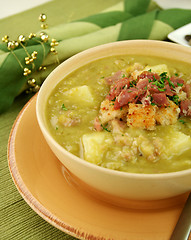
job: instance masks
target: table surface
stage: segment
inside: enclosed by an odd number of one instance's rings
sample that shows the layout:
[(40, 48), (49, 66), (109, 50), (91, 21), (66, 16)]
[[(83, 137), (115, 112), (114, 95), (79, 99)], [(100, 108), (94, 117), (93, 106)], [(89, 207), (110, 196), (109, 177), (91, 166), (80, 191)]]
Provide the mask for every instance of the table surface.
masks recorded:
[[(6, 240), (13, 239), (39, 239), (75, 239), (52, 226), (44, 220), (31, 209), (23, 199), (17, 190), (13, 182), (9, 172), (7, 160), (7, 144), (9, 135), (13, 124), (18, 114), (24, 105), (29, 99), (31, 96), (25, 94), (21, 94), (15, 101), (11, 108), (6, 112), (0, 115), (0, 177), (1, 181), (0, 188), (0, 239)], [(0, 19), (0, 37), (3, 37), (6, 33), (12, 39), (16, 38), (19, 34), (28, 34), (31, 32), (36, 32), (40, 30), (40, 24), (38, 20), (39, 13), (45, 13), (48, 17), (47, 22), (50, 27), (62, 22), (67, 22), (87, 16), (98, 12), (121, 1), (119, 0), (109, 0), (105, 1), (101, 0), (90, 0), (92, 1), (84, 0), (55, 0), (49, 1), (47, 0), (48, 3), (34, 7), (24, 12), (4, 18)], [(23, 0), (17, 0), (17, 12), (24, 9), (28, 9), (22, 7)], [(1, 12), (6, 11), (6, 4), (1, 8)], [(7, 10), (7, 16), (13, 13)], [(10, 5), (16, 1), (9, 0)], [(33, 1), (36, 2), (46, 2), (43, 0), (41, 1)]]

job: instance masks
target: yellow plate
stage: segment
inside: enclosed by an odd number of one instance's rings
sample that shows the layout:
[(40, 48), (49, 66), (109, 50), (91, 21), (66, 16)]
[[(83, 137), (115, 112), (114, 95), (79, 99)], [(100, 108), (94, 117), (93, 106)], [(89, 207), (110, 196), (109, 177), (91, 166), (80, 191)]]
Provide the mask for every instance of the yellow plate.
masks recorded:
[(95, 198), (70, 181), (70, 177), (68, 172), (63, 172), (63, 167), (59, 161), (50, 150), (42, 135), (37, 122), (35, 111), (36, 97), (35, 95), (23, 109), (17, 118), (12, 129), (9, 140), (8, 151), (8, 158), (10, 171), (15, 184), (22, 196), (32, 209), (44, 219), (54, 226), (70, 235), (83, 239), (92, 239), (96, 240), (115, 239), (119, 240), (126, 239), (136, 240), (141, 239), (154, 240), (169, 239), (177, 221), (187, 197), (187, 194), (173, 200), (165, 200), (178, 203), (171, 207), (152, 209), (148, 210), (144, 209), (140, 210), (124, 208), (115, 206)]

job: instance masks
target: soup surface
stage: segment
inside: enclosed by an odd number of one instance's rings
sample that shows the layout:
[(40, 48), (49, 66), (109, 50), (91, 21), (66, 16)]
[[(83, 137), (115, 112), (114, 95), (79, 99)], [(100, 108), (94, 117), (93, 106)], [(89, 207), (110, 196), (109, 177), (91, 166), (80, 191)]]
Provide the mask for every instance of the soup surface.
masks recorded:
[(116, 56), (102, 59), (96, 61), (88, 64), (73, 72), (60, 82), (52, 92), (47, 103), (46, 110), (47, 124), (52, 135), (60, 145), (73, 154), (85, 160), (100, 166), (120, 171), (139, 173), (161, 173), (178, 171), (191, 168), (191, 77), (190, 66), (179, 62), (157, 58), (152, 58), (140, 56)]

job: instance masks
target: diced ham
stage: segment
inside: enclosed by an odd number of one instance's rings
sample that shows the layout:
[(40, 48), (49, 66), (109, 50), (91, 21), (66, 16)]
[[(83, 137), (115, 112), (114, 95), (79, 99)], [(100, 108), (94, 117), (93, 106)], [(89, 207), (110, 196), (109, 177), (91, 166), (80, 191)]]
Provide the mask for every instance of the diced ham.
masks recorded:
[(138, 98), (142, 91), (138, 89), (134, 88), (131, 88), (127, 89), (123, 89), (120, 94), (116, 99), (114, 105), (114, 109), (116, 110), (129, 103), (136, 103), (138, 99)]
[(168, 106), (169, 104), (169, 102), (165, 93), (156, 93), (152, 94), (152, 102), (158, 106)]
[(149, 106), (151, 103), (151, 96), (148, 90), (146, 91), (145, 92), (145, 93), (140, 95), (139, 100), (144, 106)]
[(101, 123), (98, 117), (96, 117), (94, 121), (94, 127), (96, 131), (102, 131), (103, 129), (101, 125)]
[(187, 99), (182, 101), (181, 100), (180, 107), (181, 113), (179, 114), (186, 116), (191, 116), (191, 100)]
[(149, 83), (149, 82), (148, 78), (142, 78), (144, 79), (140, 79), (138, 82), (136, 86), (138, 89), (142, 89), (147, 88), (147, 87)]
[(176, 87), (182, 85), (182, 87), (185, 83), (185, 81), (181, 78), (174, 76), (173, 75), (170, 79), (170, 80), (174, 85)]
[(148, 89), (150, 93), (160, 93), (160, 91), (156, 85), (151, 82), (148, 84), (147, 90)]
[(170, 87), (168, 82), (167, 81), (164, 88), (166, 89), (164, 93), (169, 96), (174, 96), (176, 93), (173, 88), (172, 90), (171, 87)]
[(110, 101), (115, 99), (120, 93), (123, 89), (127, 89), (129, 87), (130, 81), (128, 78), (123, 78), (119, 80), (111, 87), (109, 94), (108, 93), (107, 97)]
[(191, 85), (189, 84), (185, 84), (185, 86), (183, 88), (184, 91), (186, 92), (187, 98), (190, 98), (191, 92)]
[(105, 80), (108, 85), (113, 85), (116, 81), (120, 79), (124, 73), (121, 71), (116, 72), (114, 75), (113, 75), (105, 78)]

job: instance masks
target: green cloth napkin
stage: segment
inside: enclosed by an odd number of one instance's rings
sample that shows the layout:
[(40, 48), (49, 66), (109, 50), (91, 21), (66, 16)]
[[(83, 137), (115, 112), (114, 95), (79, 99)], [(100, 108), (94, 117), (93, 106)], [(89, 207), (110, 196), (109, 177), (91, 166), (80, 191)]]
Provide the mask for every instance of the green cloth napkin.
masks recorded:
[[(104, 35), (110, 32), (110, 26), (116, 26), (116, 24), (123, 22), (141, 13), (144, 13), (158, 7), (153, 1), (149, 0), (141, 1), (143, 0), (128, 1), (130, 0), (124, 0), (124, 1), (100, 13), (68, 23), (63, 23), (49, 29), (42, 30), (44, 33), (48, 35), (50, 39), (54, 38), (60, 43), (59, 52), (65, 44), (65, 40), (71, 41), (70, 40), (75, 41), (75, 46), (70, 45), (69, 50), (62, 56), (58, 55), (58, 58), (56, 55), (49, 53), (50, 47), (50, 42), (41, 42), (38, 37), (22, 43), (22, 45), (12, 50), (8, 50), (5, 43), (0, 45), (0, 82), (1, 86), (0, 91), (0, 113), (7, 110), (11, 105), (17, 95), (27, 88), (29, 88), (27, 82), (35, 78), (36, 82), (39, 86), (49, 73), (57, 66), (59, 57), (59, 62), (61, 62), (68, 57), (80, 51), (85, 47), (77, 43), (79, 37), (88, 36), (88, 34), (95, 33), (95, 37), (101, 31), (105, 29), (103, 33)], [(25, 57), (30, 57), (34, 50), (38, 52), (37, 57), (32, 64), (25, 64)], [(47, 55), (48, 55), (46, 71), (38, 71), (39, 68), (46, 59)], [(31, 73), (25, 77), (23, 74), (27, 67)], [(94, 46), (96, 44), (90, 39), (86, 39), (92, 41), (92, 43), (89, 42), (88, 45)], [(109, 38), (106, 42), (110, 42)], [(40, 32), (36, 34), (39, 36)]]

